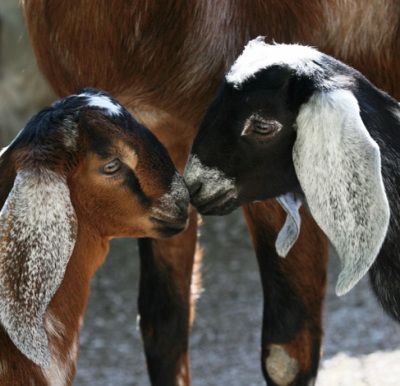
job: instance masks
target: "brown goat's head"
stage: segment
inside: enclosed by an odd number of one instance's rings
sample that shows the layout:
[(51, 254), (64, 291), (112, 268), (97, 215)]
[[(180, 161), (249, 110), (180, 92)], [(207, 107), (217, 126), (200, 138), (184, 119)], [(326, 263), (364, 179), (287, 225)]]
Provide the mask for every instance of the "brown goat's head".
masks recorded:
[(188, 194), (182, 179), (177, 172), (165, 149), (148, 129), (142, 126), (117, 102), (105, 93), (87, 88), (79, 94), (68, 97), (53, 104), (36, 115), (19, 134), (9, 147), (2, 152), (0, 162), (0, 322), (16, 347), (37, 364), (44, 366), (49, 364), (49, 348), (43, 324), (43, 317), (48, 305), (63, 279), (67, 264), (73, 252), (79, 226), (83, 222), (104, 239), (121, 236), (144, 237), (168, 237), (183, 230), (187, 222)]

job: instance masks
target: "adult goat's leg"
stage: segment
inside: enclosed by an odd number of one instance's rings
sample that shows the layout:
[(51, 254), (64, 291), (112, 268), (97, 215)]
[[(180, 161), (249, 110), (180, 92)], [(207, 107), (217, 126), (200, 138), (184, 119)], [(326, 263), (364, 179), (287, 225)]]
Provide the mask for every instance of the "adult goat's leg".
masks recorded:
[(188, 348), (189, 332), (194, 313), (194, 303), (197, 292), (201, 252), (196, 250), (197, 214), (193, 209), (190, 216), (190, 225), (186, 231), (168, 240), (159, 240), (145, 239), (139, 240), (139, 247), (141, 262), (141, 271), (139, 297), (140, 324), (149, 374), (152, 386), (190, 386), (190, 371), (188, 357)]
[(264, 304), (262, 338), (262, 368), (264, 376), (269, 386), (307, 386), (312, 385), (316, 376), (320, 357), (320, 346), (322, 338), (322, 327), (321, 312), (325, 291), (326, 282), (327, 242), (325, 237), (305, 210), (301, 212), (302, 219), (301, 234), (294, 247), (286, 258), (279, 257), (275, 251), (275, 242), (276, 236), (285, 219), (284, 212), (274, 199), (260, 203), (256, 203), (244, 207), (244, 212), (253, 241), (259, 263), (264, 295)]

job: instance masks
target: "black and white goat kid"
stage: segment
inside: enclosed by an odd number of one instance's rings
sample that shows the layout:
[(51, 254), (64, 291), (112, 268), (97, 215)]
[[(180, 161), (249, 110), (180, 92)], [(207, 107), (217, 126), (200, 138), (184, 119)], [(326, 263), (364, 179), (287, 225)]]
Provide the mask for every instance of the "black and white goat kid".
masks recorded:
[(185, 174), (193, 204), (204, 214), (226, 214), (241, 204), (276, 197), (288, 215), (276, 241), (278, 255), (285, 256), (296, 241), (300, 227), (299, 207), (304, 204), (335, 248), (343, 264), (337, 283), (336, 291), (340, 296), (348, 291), (369, 271), (373, 287), (384, 307), (395, 319), (400, 319), (400, 266), (398, 237), (400, 225), (400, 106), (395, 100), (372, 84), (361, 74), (352, 68), (312, 48), (298, 45), (266, 44), (263, 37), (250, 41), (225, 77), (217, 96), (208, 110), (195, 140)]

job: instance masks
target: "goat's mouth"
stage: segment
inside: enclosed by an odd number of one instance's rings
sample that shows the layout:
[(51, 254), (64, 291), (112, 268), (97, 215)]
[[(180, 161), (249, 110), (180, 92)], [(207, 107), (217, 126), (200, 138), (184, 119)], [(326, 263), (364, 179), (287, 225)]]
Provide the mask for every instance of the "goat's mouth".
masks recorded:
[(225, 215), (230, 213), (240, 205), (237, 199), (237, 194), (236, 189), (229, 189), (231, 190), (221, 192), (216, 194), (211, 197), (208, 197), (204, 199), (198, 199), (198, 197), (193, 197), (192, 202), (201, 215)]
[(165, 237), (165, 238), (173, 236), (183, 231), (187, 227), (188, 223), (187, 217), (178, 218), (167, 216), (150, 216), (150, 220), (155, 226), (156, 231), (160, 234), (160, 237)]

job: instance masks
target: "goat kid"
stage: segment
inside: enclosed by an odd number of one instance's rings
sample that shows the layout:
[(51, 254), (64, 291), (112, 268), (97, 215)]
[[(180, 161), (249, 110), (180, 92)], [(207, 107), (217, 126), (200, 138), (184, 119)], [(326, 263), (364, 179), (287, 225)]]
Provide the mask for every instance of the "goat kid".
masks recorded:
[(165, 237), (174, 235), (184, 229), (187, 223), (188, 194), (182, 179), (177, 172), (165, 149), (151, 132), (141, 125), (115, 100), (106, 94), (92, 89), (88, 89), (56, 102), (36, 115), (2, 153), (0, 160), (0, 306), (0, 384), (9, 386), (32, 385), (70, 385), (75, 374), (80, 326), (89, 294), (90, 280), (107, 255), (109, 240), (115, 237)]
[(400, 142), (398, 138), (400, 127), (400, 108), (398, 103), (387, 94), (378, 89), (356, 70), (312, 48), (298, 45), (268, 44), (261, 37), (250, 41), (226, 75), (218, 94), (206, 113), (194, 143), (185, 176), (193, 203), (202, 214), (225, 214), (242, 204), (275, 197), (288, 214), (276, 241), (276, 252), (283, 257), (291, 250), (300, 232), (300, 207), (303, 203), (334, 246), (342, 262), (342, 268), (335, 290), (339, 296), (345, 294), (369, 271), (373, 288), (385, 310), (396, 319), (400, 320), (400, 266), (398, 240), (400, 229), (400, 179), (399, 166)]

